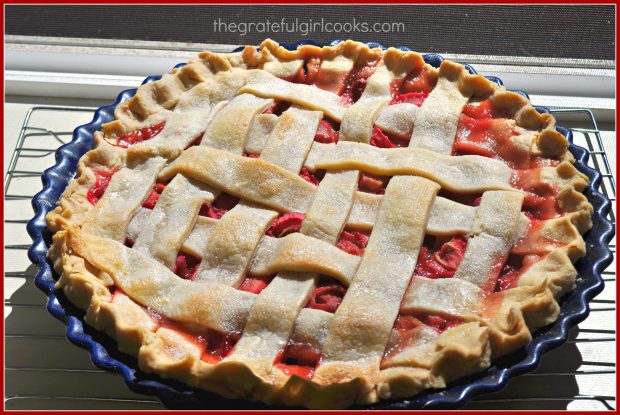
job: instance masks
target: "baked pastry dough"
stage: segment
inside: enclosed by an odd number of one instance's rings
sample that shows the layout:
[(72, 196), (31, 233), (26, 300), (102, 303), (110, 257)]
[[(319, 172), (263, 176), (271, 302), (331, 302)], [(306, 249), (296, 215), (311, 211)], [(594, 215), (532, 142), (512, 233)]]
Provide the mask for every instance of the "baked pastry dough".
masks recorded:
[(114, 120), (95, 133), (93, 149), (80, 159), (77, 173), (46, 220), (55, 235), (48, 255), (60, 277), (57, 285), (73, 303), (86, 311), (85, 322), (117, 339), (120, 350), (138, 357), (139, 368), (229, 397), (314, 408), (337, 408), (411, 396), (430, 388), (441, 388), (460, 377), (486, 369), (494, 359), (528, 344), (535, 329), (557, 319), (560, 297), (573, 288), (576, 275), (572, 262), (586, 253), (581, 234), (590, 228), (592, 208), (582, 193), (588, 179), (574, 168), (566, 139), (556, 131), (553, 116), (538, 114), (526, 99), (468, 71), (461, 65), (445, 60), (438, 69), (425, 64), (419, 53), (374, 49), (350, 40), (331, 47), (304, 46), (290, 52), (269, 39), (259, 47), (228, 54), (200, 53), (199, 58), (153, 82), (139, 87), (134, 97), (116, 107)]

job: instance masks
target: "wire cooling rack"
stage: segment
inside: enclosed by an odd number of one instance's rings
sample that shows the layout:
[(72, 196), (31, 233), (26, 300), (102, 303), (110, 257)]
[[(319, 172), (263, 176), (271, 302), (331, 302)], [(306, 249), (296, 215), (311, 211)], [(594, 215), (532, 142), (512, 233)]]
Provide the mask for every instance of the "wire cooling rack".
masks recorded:
[[(71, 140), (72, 132), (59, 127), (59, 121), (76, 116), (89, 120), (95, 108), (34, 106), (28, 110), (6, 173), (5, 184), (5, 320), (6, 379), (5, 404), (7, 409), (164, 409), (154, 398), (136, 394), (128, 390), (117, 375), (96, 369), (86, 358), (75, 359), (69, 356), (88, 355), (64, 339), (64, 328), (45, 312), (45, 298), (36, 289), (32, 280), (36, 271), (25, 254), (30, 245), (25, 225), (31, 216), (30, 200), (41, 188), (40, 176), (44, 170), (54, 164), (54, 153), (59, 146)], [(606, 290), (591, 302), (592, 311), (587, 320), (571, 330), (567, 343), (543, 356), (541, 365), (536, 371), (515, 378), (500, 392), (479, 397), (467, 404), (465, 409), (564, 409), (615, 410), (615, 309), (615, 262), (603, 274), (606, 284)], [(614, 202), (610, 220), (615, 221), (616, 190), (612, 164), (605, 150), (603, 135), (591, 110), (574, 108), (551, 111), (562, 125), (564, 118), (573, 131), (575, 143), (588, 149), (591, 155), (589, 164), (603, 174), (601, 191)], [(615, 256), (615, 237), (610, 246)]]

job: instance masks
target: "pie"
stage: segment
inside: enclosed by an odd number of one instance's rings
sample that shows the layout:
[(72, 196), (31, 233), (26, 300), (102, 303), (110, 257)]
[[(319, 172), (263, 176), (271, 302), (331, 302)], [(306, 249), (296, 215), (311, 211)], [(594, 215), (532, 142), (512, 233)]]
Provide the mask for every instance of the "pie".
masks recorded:
[(292, 52), (267, 39), (258, 47), (227, 54), (204, 52), (186, 65), (138, 88), (135, 96), (115, 108), (115, 119), (94, 134), (94, 147), (79, 160), (77, 172), (46, 221), (55, 235), (48, 255), (60, 277), (56, 285), (72, 303), (85, 311), (85, 323), (115, 338), (120, 351), (137, 357), (140, 369), (229, 397), (313, 408), (338, 408), (412, 396), (489, 367), (492, 360), (521, 348), (532, 340), (532, 331), (557, 320), (560, 298), (575, 287), (576, 271), (572, 263), (586, 253), (582, 234), (590, 228), (592, 208), (582, 192), (589, 180), (575, 168), (566, 138), (556, 130), (553, 116), (538, 113), (527, 99), (447, 59), (437, 69), (426, 64), (420, 54), (393, 49), (381, 50), (350, 40), (331, 47), (303, 46)]

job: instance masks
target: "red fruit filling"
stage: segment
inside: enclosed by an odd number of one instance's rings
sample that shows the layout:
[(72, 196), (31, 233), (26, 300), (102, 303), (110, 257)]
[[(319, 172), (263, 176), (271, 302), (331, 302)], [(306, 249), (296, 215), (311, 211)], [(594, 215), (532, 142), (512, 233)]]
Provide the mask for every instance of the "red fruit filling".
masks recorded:
[(401, 93), (425, 93), (427, 94), (431, 92), (435, 86), (437, 82), (437, 77), (431, 74), (427, 68), (423, 67), (420, 71), (410, 74), (402, 83), (400, 89)]
[(157, 202), (166, 185), (162, 183), (156, 183), (153, 188), (149, 196), (143, 204), (142, 206), (145, 208), (149, 209), (153, 209)]
[(354, 67), (350, 73), (343, 93), (340, 100), (346, 105), (350, 105), (356, 102), (362, 95), (367, 83), (368, 78), (374, 73), (377, 62), (372, 62), (362, 66)]
[(565, 244), (545, 234), (542, 230), (546, 222), (536, 219), (530, 212), (523, 212), (530, 220), (526, 233), (515, 243), (511, 251), (511, 254), (524, 256), (531, 255), (543, 255), (557, 248), (565, 245)]
[(271, 280), (273, 279), (274, 275), (262, 277), (251, 276), (247, 276), (243, 281), (238, 288), (239, 290), (253, 293), (258, 294), (265, 289)]
[(353, 255), (362, 256), (367, 246), (369, 237), (367, 235), (357, 231), (346, 231), (345, 229), (342, 233), (336, 245), (340, 249), (348, 253)]
[(413, 104), (419, 107), (423, 104), (424, 100), (428, 97), (428, 93), (422, 93), (413, 92), (400, 94), (395, 95), (389, 104), (391, 105), (395, 104), (404, 103), (408, 103)]
[(213, 330), (209, 330), (206, 340), (206, 348), (200, 359), (208, 363), (216, 363), (227, 357), (238, 341), (241, 335), (237, 333), (223, 333)]
[(321, 64), (321, 59), (318, 57), (309, 57), (305, 59), (305, 60), (303, 65), (295, 75), (291, 81), (297, 83), (310, 84), (314, 84), (318, 76)]
[(497, 279), (495, 290), (496, 292), (514, 288), (517, 286), (520, 277), (527, 269), (540, 260), (542, 256), (533, 254), (525, 255), (517, 255), (511, 254), (502, 269)]
[(421, 314), (417, 316), (424, 324), (431, 327), (440, 333), (448, 329), (459, 325), (463, 323), (463, 320), (454, 317), (434, 315), (425, 314)]
[(511, 185), (516, 188), (526, 192), (522, 208), (526, 212), (536, 219), (541, 220), (549, 219), (561, 216), (561, 210), (557, 202), (557, 196), (558, 190), (553, 186), (542, 182), (541, 175), (542, 170), (538, 167), (537, 169), (515, 170), (511, 178)]
[(199, 265), (202, 259), (200, 259), (188, 254), (179, 253), (176, 260), (174, 272), (180, 277), (184, 279), (190, 280), (194, 279)]
[(116, 146), (124, 148), (127, 148), (137, 143), (148, 140), (154, 137), (160, 133), (164, 127), (165, 123), (163, 122), (153, 126), (142, 128), (128, 133), (121, 136), (117, 139)]
[(371, 145), (382, 148), (394, 148), (397, 146), (378, 128), (373, 126), (373, 131), (371, 136), (370, 143)]
[(186, 149), (200, 144), (203, 136), (204, 132), (195, 137), (193, 141), (186, 147)]
[(515, 129), (510, 120), (502, 118), (498, 119), (487, 118), (475, 119), (463, 114), (459, 123), (453, 147), (453, 155), (478, 155), (486, 157), (501, 159), (514, 168), (528, 168), (532, 163), (532, 158), (529, 150), (523, 148), (517, 145), (513, 138), (520, 133)]
[(339, 136), (338, 130), (339, 126), (333, 121), (324, 117), (320, 122), (315, 136), (314, 141), (327, 144), (332, 143), (338, 142)]
[(159, 328), (165, 328), (171, 330), (175, 332), (189, 342), (193, 343), (199, 348), (201, 355), (204, 353), (207, 347), (207, 338), (203, 335), (197, 335), (188, 333), (183, 327), (176, 323), (172, 321), (166, 319), (162, 319), (162, 323), (160, 324)]
[(373, 175), (368, 173), (362, 173), (358, 185), (358, 190), (369, 193), (380, 194), (385, 194), (385, 189), (389, 181), (390, 177), (386, 176)]
[(310, 308), (319, 309), (327, 312), (334, 313), (339, 306), (346, 292), (346, 287), (336, 280), (329, 278), (321, 278), (316, 287), (311, 294), (306, 307)]
[(289, 341), (286, 347), (278, 355), (275, 360), (274, 365), (284, 372), (287, 376), (296, 375), (303, 378), (311, 379), (318, 364), (321, 358), (320, 352), (308, 344), (301, 343), (297, 342)]
[(486, 157), (501, 159), (514, 169), (525, 169), (543, 165), (556, 166), (560, 161), (547, 158), (533, 157), (529, 151), (518, 145), (514, 137), (520, 134), (515, 125), (514, 121), (504, 117), (494, 107), (491, 101), (487, 99), (476, 105), (467, 105), (461, 115), (453, 148), (453, 155), (478, 155)]
[(430, 278), (449, 278), (453, 277), (464, 255), (467, 243), (466, 237), (458, 235), (445, 242), (441, 243), (441, 240), (437, 239), (427, 244), (427, 242), (421, 247), (414, 274)]
[(302, 212), (289, 212), (280, 216), (271, 224), (270, 228), (266, 231), (266, 235), (278, 238), (282, 237), (295, 232), (299, 232), (300, 228), (305, 216)]
[(262, 113), (265, 114), (274, 114), (278, 116), (279, 116), (291, 106), (291, 103), (284, 101), (276, 100), (274, 104), (266, 108)]
[(215, 219), (219, 219), (228, 211), (235, 207), (239, 201), (239, 198), (226, 193), (221, 193), (212, 203), (204, 202), (200, 210), (199, 215), (209, 217)]
[(320, 174), (318, 171), (314, 173), (310, 172), (306, 167), (302, 167), (302, 168), (299, 174), (303, 179), (316, 186), (318, 186), (323, 177), (324, 177), (325, 172), (323, 169)]
[(113, 168), (108, 170), (93, 170), (94, 175), (96, 180), (94, 185), (88, 190), (87, 195), (87, 200), (94, 206), (103, 195), (109, 184), (112, 177), (120, 168)]
[(440, 334), (449, 328), (457, 326), (463, 323), (463, 320), (455, 317), (434, 315), (423, 313), (411, 313), (398, 316), (394, 324), (394, 328), (396, 331), (396, 335), (391, 335), (384, 354), (384, 359), (388, 359), (397, 355), (402, 352), (406, 348), (416, 344), (420, 335), (417, 331), (412, 330), (416, 328), (425, 325), (430, 327)]

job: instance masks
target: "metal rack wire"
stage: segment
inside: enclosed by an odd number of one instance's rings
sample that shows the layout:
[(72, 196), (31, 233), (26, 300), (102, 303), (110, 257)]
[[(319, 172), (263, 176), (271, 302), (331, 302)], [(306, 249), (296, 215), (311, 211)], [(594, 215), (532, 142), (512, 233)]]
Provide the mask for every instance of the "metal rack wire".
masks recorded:
[[(20, 358), (11, 351), (28, 342), (57, 342), (56, 348), (75, 348), (66, 341), (60, 327), (49, 329), (41, 323), (32, 323), (32, 315), (45, 315), (44, 300), (31, 281), (35, 271), (27, 259), (23, 259), (5, 273), (5, 284), (17, 286), (23, 278), (27, 280), (9, 298), (5, 298), (5, 304), (16, 317), (17, 324), (9, 323), (5, 313), (7, 352), (6, 356), (7, 396), (6, 407), (16, 409), (58, 409), (73, 408), (88, 402), (99, 409), (155, 409), (162, 407), (151, 398), (125, 391), (119, 394), (89, 396), (81, 393), (60, 398), (48, 390), (36, 391), (23, 386), (12, 387), (11, 382), (18, 376), (38, 376), (43, 371), (60, 379), (62, 374), (78, 372), (86, 375), (101, 372), (81, 363), (59, 367), (33, 360)], [(580, 376), (615, 375), (615, 355), (612, 362), (604, 359), (583, 359), (578, 367), (556, 367), (566, 353), (563, 349), (585, 344), (615, 344), (616, 336), (613, 322), (573, 329), (566, 345), (548, 354), (549, 363), (545, 364), (546, 354), (540, 368), (535, 372), (516, 378), (501, 392), (480, 397), (468, 404), (465, 409), (565, 409), (569, 403), (577, 403), (578, 409), (614, 409), (616, 396), (612, 393), (595, 393), (591, 390), (552, 388), (543, 392), (528, 384), (541, 385), (563, 379), (574, 379)], [(58, 147), (71, 139), (71, 131), (58, 131), (47, 125), (33, 125), (33, 116), (42, 113), (60, 117), (69, 112), (93, 113), (94, 108), (37, 106), (29, 109), (24, 120), (5, 178), (5, 230), (12, 226), (13, 231), (6, 234), (5, 249), (11, 258), (24, 257), (29, 245), (25, 225), (32, 213), (25, 205), (41, 187), (39, 178), (43, 170), (53, 164), (53, 154)], [(583, 118), (579, 125), (573, 128), (576, 144), (586, 147), (592, 156), (589, 163), (604, 175), (600, 190), (613, 201), (614, 208), (610, 213), (611, 219), (615, 221), (615, 179), (594, 114), (588, 109), (575, 108), (552, 111), (560, 123), (565, 116)], [(612, 321), (615, 314), (615, 296), (613, 292), (593, 300), (591, 318), (597, 317), (596, 313), (606, 313), (613, 317), (604, 321)], [(603, 273), (606, 284), (616, 284), (613, 264)], [(615, 255), (615, 238), (610, 246)]]

